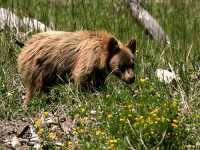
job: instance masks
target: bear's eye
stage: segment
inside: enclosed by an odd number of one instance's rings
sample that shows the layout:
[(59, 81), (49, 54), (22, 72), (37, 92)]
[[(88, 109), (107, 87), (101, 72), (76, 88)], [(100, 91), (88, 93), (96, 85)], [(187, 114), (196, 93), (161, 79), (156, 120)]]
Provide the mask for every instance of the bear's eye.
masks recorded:
[(125, 72), (126, 68), (125, 67), (121, 67), (120, 71), (121, 69), (121, 72)]
[(134, 68), (135, 64), (135, 60), (134, 59), (130, 61), (132, 62), (129, 64), (129, 68), (135, 69)]
[(122, 65), (120, 67), (121, 72), (125, 72), (125, 71), (128, 67), (128, 65), (126, 64)]
[(127, 65), (122, 65), (120, 68), (121, 72), (125, 72), (126, 70), (130, 68), (133, 69), (134, 69), (134, 63), (132, 64), (127, 64), (129, 65), (125, 64)]
[(120, 49), (118, 45), (117, 45), (113, 47), (113, 51), (116, 52), (120, 51)]
[(134, 69), (134, 65), (135, 67), (134, 63), (130, 65), (130, 68)]

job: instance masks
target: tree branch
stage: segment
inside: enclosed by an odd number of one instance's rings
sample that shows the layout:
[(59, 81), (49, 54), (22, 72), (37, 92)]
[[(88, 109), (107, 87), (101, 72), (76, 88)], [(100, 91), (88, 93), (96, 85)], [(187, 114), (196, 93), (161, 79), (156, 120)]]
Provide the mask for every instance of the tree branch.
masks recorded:
[(132, 12), (132, 16), (137, 19), (137, 20), (148, 32), (153, 38), (155, 40), (161, 43), (168, 44), (170, 44), (170, 41), (168, 36), (167, 36), (162, 28), (156, 20), (156, 19), (151, 16), (151, 14), (140, 5), (140, 1), (138, 0), (129, 0), (129, 4)]

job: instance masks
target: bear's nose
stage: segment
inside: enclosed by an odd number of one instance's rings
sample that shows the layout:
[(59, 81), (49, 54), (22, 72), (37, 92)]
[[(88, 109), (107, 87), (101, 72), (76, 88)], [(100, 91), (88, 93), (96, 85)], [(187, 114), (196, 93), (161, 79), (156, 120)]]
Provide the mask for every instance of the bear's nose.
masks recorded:
[(133, 83), (135, 81), (135, 77), (130, 78), (127, 82), (129, 84)]

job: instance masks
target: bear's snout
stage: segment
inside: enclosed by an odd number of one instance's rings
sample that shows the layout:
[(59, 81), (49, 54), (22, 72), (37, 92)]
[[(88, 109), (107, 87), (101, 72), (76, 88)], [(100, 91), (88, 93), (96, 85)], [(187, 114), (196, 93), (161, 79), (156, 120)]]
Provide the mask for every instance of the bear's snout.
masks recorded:
[(135, 79), (135, 75), (134, 77), (130, 78), (124, 82), (126, 82), (126, 83), (130, 84), (134, 83)]
[(133, 83), (135, 81), (135, 77), (134, 73), (132, 69), (127, 69), (122, 75), (122, 80), (129, 84)]

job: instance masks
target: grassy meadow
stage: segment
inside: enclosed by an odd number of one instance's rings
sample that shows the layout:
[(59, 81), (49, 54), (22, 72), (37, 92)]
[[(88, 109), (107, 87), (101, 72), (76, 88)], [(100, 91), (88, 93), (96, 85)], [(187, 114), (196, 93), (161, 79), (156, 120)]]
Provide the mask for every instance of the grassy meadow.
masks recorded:
[[(149, 38), (144, 30), (131, 15), (128, 2), (123, 0), (13, 0), (0, 0), (0, 8), (9, 8), (19, 16), (35, 18), (56, 30), (72, 31), (81, 30), (105, 30), (111, 32), (121, 41), (126, 42), (133, 36), (137, 39), (136, 65), (135, 70), (137, 76), (134, 84), (128, 85), (124, 83), (115, 77), (110, 76), (106, 82), (106, 89), (92, 93), (88, 92), (79, 92), (74, 89), (73, 85), (57, 85), (51, 91), (47, 99), (45, 95), (37, 94), (30, 103), (28, 111), (24, 111), (22, 105), (22, 98), (23, 90), (17, 70), (16, 65), (16, 57), (20, 50), (18, 46), (14, 44), (12, 37), (15, 33), (8, 29), (1, 30), (0, 35), (0, 121), (12, 120), (24, 117), (34, 117), (41, 113), (55, 113), (62, 109), (65, 114), (78, 121), (72, 130), (71, 135), (63, 135), (61, 139), (63, 143), (61, 149), (76, 149), (77, 143), (81, 149), (116, 149), (120, 150), (133, 149), (171, 150), (180, 149), (200, 149), (200, 80), (196, 76), (200, 63), (200, 0), (195, 0), (186, 3), (184, 0), (177, 0), (170, 3), (165, 2), (156, 4), (154, 0), (146, 1), (142, 1), (143, 7), (149, 11), (158, 21), (170, 38), (171, 44), (167, 46), (162, 45)], [(156, 78), (155, 74), (156, 68), (169, 69), (173, 69), (179, 76), (181, 80), (168, 84), (161, 82)], [(37, 131), (43, 141), (43, 148), (48, 146), (48, 149), (56, 149), (54, 142), (59, 135), (52, 136), (46, 127), (42, 131), (36, 120)], [(189, 115), (184, 108), (184, 100), (189, 104), (191, 113)], [(29, 30), (24, 28), (21, 32)]]

